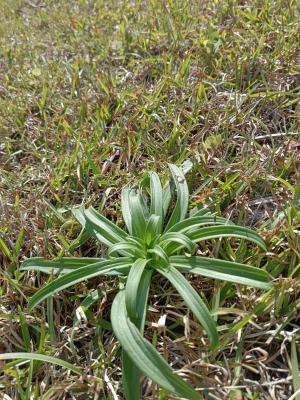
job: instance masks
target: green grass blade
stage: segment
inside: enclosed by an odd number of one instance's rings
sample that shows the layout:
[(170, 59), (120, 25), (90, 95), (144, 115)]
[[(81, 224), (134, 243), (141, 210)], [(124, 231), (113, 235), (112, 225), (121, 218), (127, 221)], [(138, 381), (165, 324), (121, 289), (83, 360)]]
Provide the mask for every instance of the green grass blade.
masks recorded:
[(170, 204), (175, 187), (174, 182), (171, 180), (164, 186), (163, 191), (163, 217), (165, 217), (167, 215)]
[(140, 238), (144, 238), (147, 224), (146, 217), (145, 208), (142, 202), (140, 195), (137, 191), (133, 190), (130, 192), (129, 199), (130, 211), (132, 216), (132, 220), (131, 221), (132, 225), (132, 229), (133, 235), (138, 237)]
[(163, 217), (163, 192), (160, 180), (158, 176), (155, 172), (151, 172), (149, 173), (150, 179), (150, 183), (151, 205), (151, 214), (154, 214), (160, 217), (160, 223), (162, 227)]
[(51, 296), (52, 296), (60, 291), (69, 287), (75, 284), (99, 275), (103, 275), (113, 270), (117, 272), (119, 269), (123, 269), (127, 270), (132, 264), (132, 259), (123, 257), (118, 260), (106, 260), (80, 268), (58, 278), (48, 284), (40, 290), (30, 299), (29, 304), (29, 309), (31, 310), (41, 302)]
[[(140, 400), (140, 380), (141, 372), (124, 350), (122, 350), (122, 372), (123, 388), (126, 400)], [(143, 273), (140, 280), (139, 284), (137, 297), (138, 301), (136, 306), (137, 316), (135, 323), (141, 334), (143, 334), (146, 316), (147, 308), (148, 296), (152, 273), (152, 269), (144, 269)]]
[(177, 232), (184, 233), (189, 230), (197, 228), (201, 226), (210, 225), (234, 225), (233, 223), (224, 218), (215, 216), (197, 216), (199, 217), (195, 217), (184, 219), (184, 220), (177, 223), (171, 227), (168, 231), (169, 232)]
[(91, 229), (93, 229), (100, 235), (105, 238), (105, 240), (113, 244), (126, 239), (128, 235), (127, 233), (92, 208), (90, 208), (84, 211), (84, 215), (86, 219), (91, 225)]
[(129, 199), (130, 193), (130, 188), (126, 187), (122, 189), (121, 196), (121, 206), (123, 218), (128, 231), (131, 235), (133, 234), (132, 227), (132, 215), (131, 215)]
[(124, 242), (120, 242), (113, 245), (108, 249), (107, 256), (112, 257), (117, 253), (123, 254), (124, 253), (129, 256), (139, 257), (143, 258), (144, 254), (143, 250), (138, 246), (135, 244), (128, 241)]
[(161, 217), (157, 215), (152, 214), (148, 220), (145, 232), (145, 241), (147, 245), (150, 245), (153, 239), (154, 239), (160, 234), (161, 230), (162, 223), (161, 222)]
[(169, 264), (169, 260), (168, 256), (164, 250), (163, 248), (158, 245), (155, 245), (154, 248), (148, 250), (149, 255), (150, 254), (154, 254), (156, 257), (156, 259), (157, 261), (165, 266), (166, 266)]
[(225, 226), (217, 226), (201, 228), (190, 232), (186, 232), (186, 235), (195, 243), (205, 240), (224, 237), (234, 237), (248, 240), (253, 242), (260, 246), (267, 253), (267, 249), (264, 240), (254, 231), (248, 228), (237, 226), (223, 225)]
[(134, 364), (148, 377), (154, 382), (170, 392), (176, 394), (177, 396), (191, 400), (200, 400), (200, 395), (186, 383), (174, 373), (167, 363), (149, 342), (145, 339), (143, 337), (136, 326), (129, 319), (126, 311), (125, 296), (124, 291), (121, 291), (114, 299), (111, 312), (111, 317), (113, 329), (121, 345)]
[(79, 368), (65, 361), (58, 358), (37, 353), (25, 353), (19, 352), (21, 353), (15, 352), (17, 353), (12, 353), (0, 354), (0, 360), (8, 360), (19, 359), (31, 361), (32, 360), (36, 360), (58, 365), (71, 371), (78, 375), (82, 375), (82, 370)]
[(179, 271), (192, 273), (224, 281), (226, 281), (258, 288), (269, 289), (273, 286), (267, 273), (267, 272), (261, 269), (239, 263), (204, 257), (199, 257), (195, 256), (191, 257), (179, 256), (171, 256), (170, 261), (171, 265), (179, 270)]
[(21, 270), (31, 270), (43, 272), (49, 274), (65, 274), (82, 267), (103, 261), (105, 259), (101, 258), (75, 257), (65, 257), (59, 258), (52, 260), (46, 260), (40, 257), (35, 257), (24, 260), (21, 266)]
[(90, 208), (86, 210), (83, 207), (71, 209), (74, 216), (86, 231), (90, 235), (96, 237), (96, 239), (107, 246), (111, 246), (113, 244), (125, 239), (127, 237), (127, 233), (100, 214), (94, 209)]
[(169, 268), (165, 268), (157, 267), (156, 269), (167, 279), (168, 279), (178, 292), (204, 328), (208, 335), (211, 341), (212, 348), (216, 348), (218, 344), (218, 335), (215, 322), (208, 309), (197, 292), (195, 290), (180, 272), (174, 267), (170, 266)]
[(85, 222), (86, 220), (84, 214), (84, 207), (79, 207), (77, 208), (72, 208), (71, 211), (76, 220), (80, 223), (83, 228), (85, 228)]
[[(297, 354), (297, 349), (295, 337), (292, 338), (291, 347), (291, 359), (292, 373), (293, 381), (294, 393), (300, 391), (300, 372)], [(300, 400), (300, 392), (297, 396), (296, 394), (295, 400)]]
[[(173, 180), (171, 179), (170, 179), (163, 188), (163, 213), (164, 217), (166, 216), (169, 208), (172, 196), (173, 193), (175, 189), (175, 185)], [(181, 165), (181, 169), (184, 175), (190, 171), (193, 165), (191, 161), (189, 159)]]
[(195, 244), (185, 235), (181, 233), (175, 232), (168, 232), (163, 235), (162, 236), (160, 240), (160, 244), (167, 254), (170, 255), (169, 248), (170, 248), (170, 244), (176, 243), (180, 245), (182, 246), (180, 247), (186, 248), (193, 254), (195, 251)]
[(177, 199), (175, 207), (170, 217), (165, 230), (166, 232), (172, 226), (185, 218), (188, 208), (189, 193), (188, 188), (185, 177), (181, 169), (173, 164), (169, 164), (169, 166), (172, 176), (177, 192)]
[(144, 269), (144, 272), (141, 278), (138, 290), (138, 294), (137, 311), (138, 317), (135, 325), (136, 325), (139, 330), (142, 335), (144, 331), (147, 310), (148, 298), (151, 280), (152, 275), (153, 271), (152, 269)]
[(191, 208), (190, 214), (189, 212), (190, 217), (197, 217), (212, 216), (214, 215), (209, 208), (200, 206), (199, 208), (199, 206), (192, 209)]
[(141, 279), (145, 268), (149, 260), (143, 259), (137, 259), (133, 264), (129, 272), (126, 284), (125, 291), (125, 299), (127, 312), (130, 319), (134, 322), (137, 320), (138, 316), (137, 310), (138, 290)]
[(53, 297), (51, 296), (47, 298), (47, 320), (49, 329), (50, 339), (51, 341), (55, 341), (56, 339), (56, 334), (55, 327), (54, 316)]
[(140, 400), (141, 392), (140, 384), (141, 372), (135, 364), (122, 348), (122, 376), (123, 388), (124, 396), (126, 400)]

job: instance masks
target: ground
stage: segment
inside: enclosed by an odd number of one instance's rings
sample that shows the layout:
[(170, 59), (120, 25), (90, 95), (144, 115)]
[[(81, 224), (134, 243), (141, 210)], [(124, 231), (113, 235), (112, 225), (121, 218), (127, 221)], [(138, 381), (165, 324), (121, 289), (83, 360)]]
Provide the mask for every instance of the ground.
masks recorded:
[[(110, 306), (117, 287), (116, 279), (97, 279), (63, 292), (48, 303), (28, 313), (28, 298), (50, 278), (40, 273), (20, 272), (20, 263), (29, 256), (100, 255), (103, 251), (92, 239), (78, 247), (74, 241), (80, 231), (69, 210), (76, 205), (92, 205), (119, 225), (123, 223), (120, 210), (120, 190), (125, 184), (137, 182), (147, 170), (157, 170), (162, 176), (167, 174), (167, 161), (178, 165), (190, 158), (194, 166), (187, 176), (191, 194), (191, 205), (204, 204), (217, 213), (258, 231), (266, 241), (269, 251), (264, 255), (255, 247), (233, 241), (208, 243), (200, 249), (205, 254), (263, 267), (274, 278), (275, 288), (266, 292), (190, 276), (190, 282), (207, 300), (208, 305), (218, 320), (221, 342), (218, 352), (210, 353), (203, 331), (172, 288), (161, 278), (152, 285), (146, 335), (157, 347), (172, 366), (208, 399), (289, 399), (297, 388), (296, 348), (299, 343), (299, 287), (300, 257), (299, 234), (300, 179), (299, 102), (300, 75), (299, 4), (294, 0), (216, 1), (101, 1), (94, 0), (50, 1), (0, 0), (0, 352), (38, 351), (61, 358), (83, 368), (85, 373), (79, 377), (65, 369), (41, 363), (16, 368), (13, 363), (3, 365), (0, 375), (0, 391), (6, 399), (110, 399), (122, 396), (119, 346), (110, 329)], [(76, 310), (87, 293), (96, 289), (102, 290), (101, 302), (90, 307), (75, 330), (73, 325)], [(143, 399), (173, 398), (145, 380)]]

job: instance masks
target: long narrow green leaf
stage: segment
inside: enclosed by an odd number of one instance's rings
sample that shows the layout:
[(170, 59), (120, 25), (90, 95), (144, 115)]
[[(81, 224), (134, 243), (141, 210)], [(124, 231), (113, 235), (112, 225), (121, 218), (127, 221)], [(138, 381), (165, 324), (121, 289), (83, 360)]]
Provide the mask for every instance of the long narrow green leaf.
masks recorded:
[(291, 361), (292, 373), (293, 381), (294, 393), (298, 392), (298, 395), (296, 395), (295, 400), (300, 400), (300, 370), (298, 361), (297, 350), (296, 342), (295, 337), (292, 338), (291, 347)]
[(106, 260), (86, 266), (77, 269), (71, 272), (56, 279), (48, 284), (40, 290), (30, 299), (29, 304), (29, 309), (31, 310), (41, 302), (50, 296), (52, 296), (62, 290), (82, 281), (86, 280), (99, 275), (104, 275), (113, 271), (117, 273), (121, 270), (127, 272), (129, 267), (132, 265), (132, 259), (123, 257), (118, 260)]
[(113, 329), (121, 345), (128, 356), (142, 372), (154, 382), (170, 392), (176, 394), (177, 396), (191, 400), (200, 400), (200, 395), (175, 374), (166, 362), (154, 348), (141, 334), (136, 326), (129, 319), (126, 311), (125, 296), (124, 291), (121, 291), (115, 298), (112, 305), (111, 318)]
[(234, 262), (204, 257), (199, 257), (195, 256), (191, 257), (179, 256), (171, 256), (170, 261), (171, 265), (182, 272), (187, 272), (204, 276), (216, 279), (259, 288), (268, 289), (273, 286), (268, 275), (264, 270), (250, 266)]
[(138, 317), (135, 325), (136, 325), (142, 335), (144, 333), (144, 329), (146, 318), (147, 308), (148, 302), (148, 298), (150, 287), (151, 279), (153, 271), (152, 269), (145, 269), (143, 275), (141, 276), (140, 283), (138, 288), (138, 292), (137, 299), (138, 297), (137, 307), (137, 311)]
[(163, 221), (163, 192), (160, 180), (158, 176), (155, 172), (150, 172), (149, 174), (150, 178), (151, 208), (151, 213), (160, 217), (160, 227), (159, 231), (161, 231), (161, 229)]
[(163, 217), (165, 217), (167, 215), (170, 204), (172, 197), (173, 191), (174, 193), (175, 186), (174, 182), (171, 180), (167, 182), (167, 183), (163, 188)]
[[(122, 371), (123, 389), (125, 396), (126, 400), (139, 400), (141, 395), (140, 390), (140, 379), (141, 373), (136, 365), (127, 354), (123, 349), (122, 352)], [(137, 307), (137, 314), (138, 316), (135, 323), (141, 334), (143, 335), (147, 309), (148, 296), (152, 273), (151, 269), (144, 270), (139, 283), (137, 298), (138, 298)]]
[(80, 223), (83, 228), (85, 228), (85, 220), (84, 211), (84, 207), (79, 207), (75, 208), (72, 208), (71, 211), (76, 220)]
[(100, 242), (106, 245), (107, 246), (111, 246), (113, 243), (100, 233), (98, 229), (95, 229), (95, 228), (92, 224), (87, 221), (85, 214), (85, 209), (82, 207), (78, 208), (71, 209), (74, 216), (84, 229), (89, 235), (94, 237)]
[(267, 249), (264, 240), (254, 231), (248, 228), (237, 226), (224, 225), (220, 226), (207, 227), (194, 230), (190, 232), (186, 232), (186, 235), (195, 243), (201, 241), (215, 238), (228, 237), (234, 237), (248, 240), (258, 244), (266, 253)]
[(177, 193), (177, 199), (175, 207), (170, 217), (166, 227), (165, 231), (169, 230), (171, 226), (184, 219), (186, 215), (188, 208), (189, 193), (188, 188), (185, 177), (183, 173), (180, 168), (170, 163), (169, 166), (172, 176), (174, 182), (176, 187)]
[(149, 249), (148, 252), (149, 254), (153, 254), (156, 255), (157, 259), (158, 261), (159, 259), (160, 264), (162, 264), (165, 266), (169, 264), (169, 260), (168, 256), (164, 250), (163, 249), (163, 248), (158, 245), (155, 245), (154, 248)]
[(121, 206), (123, 218), (126, 225), (128, 231), (131, 235), (133, 234), (132, 227), (132, 216), (131, 214), (129, 200), (130, 188), (126, 187), (122, 189), (121, 196)]
[(204, 328), (208, 335), (211, 341), (212, 348), (216, 348), (218, 344), (218, 335), (216, 325), (214, 320), (205, 304), (199, 295), (195, 290), (184, 277), (177, 269), (170, 265), (169, 268), (156, 267), (155, 269), (161, 273), (164, 277), (168, 279), (178, 292)]
[(197, 217), (210, 216), (214, 216), (214, 215), (208, 207), (197, 206), (192, 209), (191, 209), (189, 214), (191, 218), (192, 217)]
[(167, 246), (173, 243), (177, 243), (186, 248), (193, 254), (195, 251), (195, 244), (185, 235), (181, 233), (177, 232), (168, 232), (163, 235), (162, 236), (159, 243), (160, 243), (161, 247), (165, 250), (166, 254), (170, 255), (170, 254), (169, 250), (168, 252), (169, 246)]
[(140, 385), (141, 373), (139, 369), (123, 349), (122, 350), (122, 376), (123, 390), (124, 396), (126, 400), (140, 400), (141, 396), (141, 389)]
[(145, 253), (144, 252), (137, 244), (129, 242), (130, 241), (126, 241), (124, 242), (120, 242), (115, 244), (108, 249), (107, 255), (110, 257), (114, 256), (117, 252), (121, 254), (125, 252), (127, 255), (137, 257), (144, 257)]
[(139, 286), (144, 270), (147, 264), (151, 260), (141, 259), (137, 259), (133, 264), (129, 272), (126, 284), (125, 293), (126, 308), (129, 318), (135, 323), (138, 317), (137, 306), (138, 297), (137, 299)]
[(154, 239), (160, 234), (161, 230), (162, 223), (161, 222), (161, 217), (157, 215), (153, 214), (152, 214), (148, 220), (145, 232), (145, 241), (147, 245), (151, 245), (150, 244), (152, 241)]
[(37, 353), (28, 353), (16, 352), (14, 353), (10, 353), (0, 354), (0, 360), (6, 360), (21, 359), (30, 361), (32, 360), (36, 360), (45, 362), (57, 365), (62, 366), (62, 367), (72, 371), (76, 374), (81, 375), (83, 371), (79, 368), (65, 361), (58, 358)]
[(100, 214), (93, 208), (90, 208), (84, 211), (84, 215), (86, 219), (98, 233), (102, 236), (109, 242), (113, 244), (126, 239), (128, 234), (116, 225)]
[(197, 228), (201, 226), (208, 225), (234, 225), (233, 223), (224, 218), (215, 216), (198, 216), (196, 217), (188, 218), (181, 221), (172, 226), (168, 231), (169, 232), (177, 232), (184, 233), (189, 230)]
[(144, 238), (147, 223), (146, 218), (144, 207), (143, 207), (139, 193), (133, 190), (130, 192), (129, 199), (130, 210), (132, 217), (132, 229), (133, 235), (138, 237), (140, 238)]
[(21, 270), (31, 270), (40, 271), (49, 274), (65, 274), (82, 267), (103, 261), (103, 258), (76, 257), (63, 257), (51, 260), (47, 260), (40, 257), (35, 257), (24, 260), (21, 265)]
[[(171, 178), (163, 188), (163, 215), (166, 216), (174, 190), (175, 190), (175, 186), (174, 182)], [(180, 166), (181, 170), (184, 175), (189, 172), (192, 168), (193, 167), (193, 163), (188, 159)]]

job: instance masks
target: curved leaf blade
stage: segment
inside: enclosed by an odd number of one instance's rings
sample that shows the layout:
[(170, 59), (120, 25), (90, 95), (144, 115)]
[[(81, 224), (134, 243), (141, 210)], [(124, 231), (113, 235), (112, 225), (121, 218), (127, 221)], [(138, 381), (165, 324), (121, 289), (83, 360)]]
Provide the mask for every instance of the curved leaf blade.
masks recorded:
[(58, 358), (37, 353), (30, 353), (14, 352), (12, 353), (0, 354), (0, 360), (7, 360), (20, 359), (31, 361), (38, 360), (36, 361), (41, 361), (49, 363), (56, 365), (58, 365), (71, 371), (78, 375), (82, 375), (82, 371), (81, 368), (76, 367), (73, 365), (63, 360)]
[(120, 291), (112, 303), (111, 318), (113, 329), (121, 345), (128, 356), (139, 369), (148, 377), (163, 388), (180, 397), (192, 400), (200, 400), (200, 395), (185, 382), (175, 374), (166, 362), (150, 343), (145, 339), (143, 337), (136, 326), (129, 319), (126, 311), (125, 296), (124, 291)]
[(138, 291), (141, 279), (145, 268), (147, 264), (150, 260), (142, 259), (137, 259), (133, 264), (130, 269), (126, 283), (125, 292), (125, 300), (127, 312), (130, 319), (135, 323), (138, 317), (137, 309)]
[(182, 221), (179, 222), (172, 226), (168, 231), (169, 232), (175, 232), (184, 233), (192, 229), (198, 228), (198, 227), (206, 225), (234, 225), (233, 223), (226, 219), (221, 217), (213, 216), (206, 216), (200, 217), (202, 216), (187, 218)]
[(140, 238), (144, 238), (145, 234), (146, 226), (147, 224), (145, 212), (145, 208), (141, 200), (140, 195), (137, 191), (133, 190), (130, 193), (129, 198), (129, 202), (130, 210), (132, 217), (131, 223), (132, 225), (132, 229), (133, 235), (138, 237)]
[(137, 244), (127, 241), (123, 242), (120, 242), (113, 245), (108, 249), (107, 256), (112, 257), (117, 253), (123, 254), (124, 252), (127, 255), (135, 257), (144, 257), (144, 252)]
[(212, 348), (216, 348), (218, 344), (218, 335), (216, 325), (214, 320), (205, 304), (199, 295), (195, 290), (179, 271), (175, 267), (171, 266), (168, 268), (164, 268), (158, 267), (154, 268), (161, 273), (165, 278), (169, 280), (176, 289), (183, 299), (188, 307), (189, 307), (196, 317), (207, 333), (211, 341)]
[(181, 169), (175, 165), (169, 163), (169, 167), (177, 192), (177, 199), (175, 207), (170, 217), (166, 227), (165, 232), (169, 230), (171, 226), (184, 219), (186, 215), (188, 208), (189, 193), (188, 188), (185, 177)]
[(86, 266), (77, 269), (71, 272), (56, 279), (48, 284), (43, 288), (33, 295), (29, 302), (29, 309), (31, 310), (40, 303), (44, 300), (54, 295), (60, 291), (69, 287), (75, 284), (99, 275), (104, 275), (113, 271), (117, 273), (121, 274), (120, 269), (126, 273), (128, 269), (132, 263), (132, 259), (123, 257), (118, 260), (106, 260)]
[(154, 172), (150, 172), (149, 174), (150, 180), (150, 186), (151, 206), (151, 210), (150, 208), (151, 213), (160, 217), (160, 227), (159, 231), (161, 231), (161, 229), (163, 218), (163, 191), (161, 183), (158, 175)]
[(51, 260), (47, 260), (41, 257), (35, 257), (24, 260), (21, 265), (21, 270), (31, 270), (43, 272), (49, 274), (65, 274), (82, 267), (103, 261), (103, 258), (76, 257), (64, 257), (58, 258)]
[(131, 214), (129, 200), (130, 188), (126, 187), (122, 189), (121, 196), (121, 208), (124, 221), (128, 231), (131, 235), (133, 234), (132, 229), (132, 216)]
[[(136, 365), (127, 354), (123, 349), (122, 352), (122, 362), (123, 384), (123, 388), (126, 400), (140, 400), (140, 380), (141, 372)], [(141, 334), (143, 335), (146, 316), (147, 308), (148, 297), (152, 273), (152, 269), (144, 269), (143, 275), (141, 277), (139, 284), (137, 297), (139, 301), (138, 300), (136, 311), (137, 309), (137, 318), (135, 322), (136, 327), (138, 328)]]
[(114, 244), (126, 239), (128, 234), (116, 225), (110, 221), (91, 207), (84, 211), (84, 216), (86, 220), (89, 224), (90, 229), (95, 231), (99, 235), (103, 238), (102, 241), (109, 245)]
[(224, 237), (234, 237), (251, 241), (255, 243), (259, 246), (267, 253), (267, 249), (265, 243), (261, 236), (260, 236), (254, 231), (248, 228), (242, 227), (235, 225), (234, 226), (228, 225), (219, 226), (207, 227), (194, 230), (185, 233), (194, 243), (205, 240)]
[(190, 257), (180, 256), (172, 256), (170, 259), (170, 264), (182, 272), (187, 272), (208, 277), (215, 279), (221, 280), (263, 289), (269, 289), (273, 286), (266, 271), (261, 269), (247, 265), (234, 262), (211, 258), (194, 256)]
[(157, 215), (153, 214), (152, 214), (148, 220), (145, 232), (145, 241), (147, 245), (150, 245), (153, 239), (154, 239), (160, 234), (161, 230), (162, 223), (161, 222), (161, 217)]
[(150, 254), (154, 254), (157, 258), (157, 260), (165, 266), (169, 265), (169, 260), (168, 256), (164, 250), (163, 248), (158, 245), (155, 245), (154, 248), (149, 249), (148, 252)]
[(176, 243), (186, 248), (193, 254), (195, 251), (195, 244), (185, 235), (181, 233), (177, 232), (168, 232), (162, 236), (160, 242), (161, 247), (165, 250), (166, 254), (170, 255), (171, 254), (170, 249), (172, 246), (172, 244)]

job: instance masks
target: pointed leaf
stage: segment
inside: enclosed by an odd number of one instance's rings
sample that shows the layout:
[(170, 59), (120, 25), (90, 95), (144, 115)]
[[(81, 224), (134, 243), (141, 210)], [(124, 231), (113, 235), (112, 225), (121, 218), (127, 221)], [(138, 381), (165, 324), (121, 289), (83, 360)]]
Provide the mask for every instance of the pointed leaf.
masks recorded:
[(189, 212), (190, 217), (197, 217), (210, 216), (214, 216), (215, 214), (211, 212), (211, 211), (208, 207), (202, 206), (197, 206), (190, 210), (190, 214)]
[(103, 258), (76, 257), (63, 257), (52, 260), (47, 260), (41, 257), (35, 257), (24, 260), (21, 265), (21, 270), (31, 270), (40, 271), (49, 274), (65, 274), (82, 267), (103, 261)]
[(90, 208), (84, 211), (84, 215), (86, 219), (91, 225), (91, 227), (109, 243), (113, 244), (126, 239), (128, 234), (116, 225), (100, 214), (93, 208)]
[(187, 305), (191, 310), (194, 314), (207, 333), (210, 339), (212, 344), (212, 348), (216, 348), (218, 344), (218, 335), (216, 325), (214, 320), (205, 304), (201, 298), (195, 290), (178, 270), (172, 266), (168, 268), (164, 268), (158, 267), (154, 268), (161, 273), (165, 278), (167, 278), (176, 289), (183, 299)]
[(158, 176), (155, 172), (151, 172), (149, 173), (150, 179), (151, 203), (151, 214), (154, 214), (160, 217), (160, 224), (159, 233), (161, 230), (161, 228), (163, 220), (163, 192), (160, 180)]
[(148, 249), (148, 253), (156, 255), (157, 260), (163, 265), (166, 266), (169, 264), (169, 260), (168, 256), (164, 250), (160, 246), (156, 245), (155, 244), (154, 248)]
[(170, 259), (170, 264), (182, 272), (188, 272), (216, 279), (259, 288), (268, 289), (272, 287), (272, 283), (271, 283), (267, 273), (263, 270), (250, 266), (234, 262), (204, 257), (199, 257), (195, 256), (191, 257), (181, 256), (172, 256)]
[(182, 246), (180, 247), (186, 248), (193, 254), (195, 251), (195, 244), (185, 235), (181, 233), (175, 232), (168, 232), (163, 235), (162, 236), (160, 240), (160, 245), (165, 251), (167, 255), (171, 254), (169, 250), (170, 249), (172, 244), (176, 243)]
[(154, 238), (155, 239), (158, 236), (161, 231), (161, 225), (162, 225), (161, 221), (161, 217), (157, 215), (152, 214), (148, 220), (145, 232), (145, 241), (147, 245), (151, 245), (150, 244)]
[(125, 301), (125, 294), (122, 290), (114, 299), (111, 312), (111, 318), (113, 329), (121, 345), (126, 353), (142, 372), (154, 382), (170, 392), (176, 394), (177, 396), (191, 400), (200, 400), (200, 395), (175, 374), (166, 362), (161, 356), (147, 340), (143, 338), (137, 327), (131, 322), (127, 315)]
[(146, 219), (145, 210), (138, 192), (134, 190), (130, 191), (129, 200), (130, 210), (132, 217), (132, 229), (133, 235), (139, 238), (144, 238), (147, 223)]
[(166, 232), (172, 226), (178, 222), (184, 219), (186, 215), (188, 207), (189, 193), (188, 188), (185, 177), (183, 173), (180, 168), (170, 163), (169, 166), (172, 176), (174, 182), (176, 187), (177, 193), (177, 199), (175, 207), (170, 217), (165, 230)]
[(233, 226), (227, 225), (219, 226), (207, 227), (194, 230), (185, 233), (194, 243), (205, 240), (209, 239), (225, 237), (235, 237), (248, 240), (258, 244), (266, 253), (267, 249), (264, 240), (253, 230), (235, 225)]
[(86, 266), (77, 269), (71, 272), (56, 279), (48, 284), (40, 290), (30, 299), (29, 304), (29, 309), (31, 310), (41, 302), (51, 296), (52, 296), (62, 290), (82, 281), (86, 280), (99, 275), (103, 275), (113, 272), (121, 274), (128, 271), (128, 269), (132, 263), (132, 259), (123, 257), (118, 260), (106, 260)]
[[(123, 349), (122, 352), (122, 370), (123, 389), (125, 396), (127, 400), (140, 400), (140, 379), (141, 373), (136, 365)], [(152, 273), (152, 269), (144, 269), (144, 270), (139, 283), (137, 298), (138, 298), (137, 309), (137, 318), (135, 322), (136, 327), (138, 328), (141, 334), (143, 335), (146, 316), (147, 308), (148, 296)]]
[(150, 260), (142, 259), (137, 259), (133, 264), (130, 269), (126, 283), (125, 291), (125, 295), (126, 307), (129, 318), (134, 322), (136, 322), (138, 315), (137, 309), (138, 291), (141, 279), (145, 268), (147, 264)]
[(113, 257), (116, 253), (122, 254), (126, 253), (126, 255), (135, 257), (139, 257), (143, 258), (145, 254), (145, 252), (136, 244), (126, 241), (124, 242), (120, 242), (113, 245), (109, 248), (107, 254), (109, 257)]
[(206, 225), (234, 225), (233, 223), (224, 218), (215, 216), (196, 216), (198, 217), (193, 217), (184, 219), (184, 220), (177, 223), (171, 227), (168, 231), (169, 232), (179, 232), (184, 233), (190, 230)]
[(38, 360), (36, 361), (41, 361), (61, 366), (79, 375), (82, 375), (82, 370), (79, 368), (65, 361), (58, 358), (42, 354), (36, 353), (30, 353), (14, 352), (16, 353), (12, 353), (0, 354), (0, 360), (7, 360), (20, 359), (31, 361)]
[(132, 235), (133, 234), (132, 229), (132, 217), (130, 209), (129, 198), (130, 188), (126, 187), (122, 189), (121, 196), (121, 206), (123, 218), (129, 233)]

